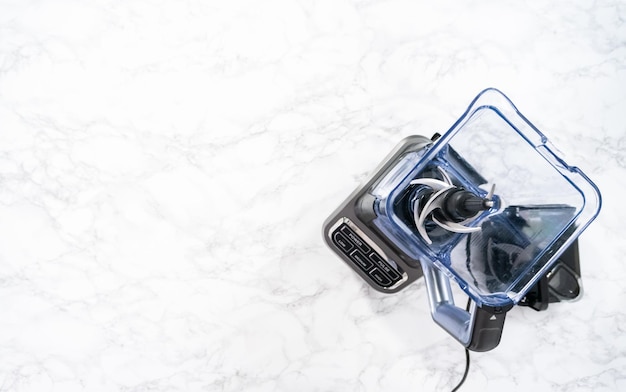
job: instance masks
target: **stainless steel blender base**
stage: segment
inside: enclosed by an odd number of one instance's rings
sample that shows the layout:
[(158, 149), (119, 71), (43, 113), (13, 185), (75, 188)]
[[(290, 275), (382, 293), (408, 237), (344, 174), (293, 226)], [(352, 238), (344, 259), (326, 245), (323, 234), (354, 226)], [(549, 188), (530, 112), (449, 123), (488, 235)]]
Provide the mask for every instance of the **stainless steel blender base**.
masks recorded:
[(325, 222), (323, 228), (323, 236), (327, 244), (356, 272), (376, 290), (387, 293), (391, 293), (399, 291), (417, 279), (423, 276), (422, 269), (419, 261), (411, 258), (391, 243), (371, 221), (375, 218), (374, 207), (374, 200), (366, 191), (379, 180), (393, 166), (399, 157), (411, 151), (418, 151), (433, 143), (430, 139), (422, 136), (412, 136), (403, 140), (383, 161), (364, 184), (352, 193), (330, 216)]
[[(513, 306), (501, 307), (477, 306), (473, 301), (468, 312), (459, 311), (454, 302), (448, 285), (436, 283), (447, 279), (442, 272), (428, 264), (422, 265), (419, 260), (413, 259), (392, 243), (371, 221), (376, 217), (374, 212), (375, 202), (366, 191), (384, 176), (399, 157), (411, 151), (418, 151), (432, 144), (432, 140), (422, 136), (412, 136), (403, 140), (385, 159), (369, 178), (344, 201), (324, 223), (323, 236), (328, 246), (336, 253), (373, 288), (384, 293), (394, 293), (403, 289), (426, 273), (425, 280), (429, 290), (430, 309), (439, 309), (431, 313), (439, 325), (461, 326), (463, 329), (450, 334), (471, 351), (487, 351), (496, 347), (500, 341), (506, 314)], [(564, 252), (559, 261), (536, 285), (519, 304), (523, 306), (529, 306), (536, 310), (546, 310), (549, 302), (558, 302), (577, 299), (582, 293), (577, 240)]]

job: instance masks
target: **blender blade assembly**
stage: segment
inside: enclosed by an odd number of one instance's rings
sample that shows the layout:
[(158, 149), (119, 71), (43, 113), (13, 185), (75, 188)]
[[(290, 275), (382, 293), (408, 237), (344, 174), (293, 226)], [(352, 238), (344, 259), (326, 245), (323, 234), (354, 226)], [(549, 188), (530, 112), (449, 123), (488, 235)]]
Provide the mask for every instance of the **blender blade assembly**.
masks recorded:
[(471, 222), (482, 211), (491, 208), (494, 204), (492, 200), (495, 184), (486, 198), (482, 198), (455, 186), (446, 172), (438, 166), (437, 170), (441, 173), (443, 180), (428, 178), (423, 178), (412, 180), (410, 185), (419, 185), (429, 187), (432, 191), (421, 197), (426, 197), (425, 203), (415, 202), (413, 207), (415, 224), (420, 235), (428, 244), (432, 244), (432, 240), (428, 236), (425, 227), (426, 219), (430, 218), (435, 224), (449, 231), (459, 233), (467, 233), (480, 231), (480, 227), (471, 227), (463, 225)]

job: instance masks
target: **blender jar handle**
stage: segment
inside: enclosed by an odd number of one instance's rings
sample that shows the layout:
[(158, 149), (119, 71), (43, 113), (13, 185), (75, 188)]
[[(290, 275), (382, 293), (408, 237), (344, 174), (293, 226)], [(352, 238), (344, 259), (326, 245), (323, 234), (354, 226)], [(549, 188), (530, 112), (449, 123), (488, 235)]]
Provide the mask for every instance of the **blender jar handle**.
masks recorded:
[(478, 306), (472, 301), (469, 311), (457, 307), (454, 302), (449, 279), (437, 268), (428, 262), (421, 261), (428, 294), (431, 313), (433, 320), (468, 349), (474, 351), (488, 351), (496, 347), (500, 342), (506, 314), (513, 306), (501, 307)]

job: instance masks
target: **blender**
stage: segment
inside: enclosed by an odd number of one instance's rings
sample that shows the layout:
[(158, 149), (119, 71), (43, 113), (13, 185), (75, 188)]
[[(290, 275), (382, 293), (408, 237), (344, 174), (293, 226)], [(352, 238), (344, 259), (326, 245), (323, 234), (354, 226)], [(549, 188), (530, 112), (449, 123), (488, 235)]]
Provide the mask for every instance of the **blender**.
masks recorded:
[[(537, 310), (545, 310), (549, 302), (575, 300), (582, 294), (578, 256), (577, 238), (600, 212), (601, 198), (598, 188), (580, 169), (567, 163), (543, 134), (526, 119), (503, 93), (490, 87), (476, 97), (465, 112), (446, 133), (432, 137), (410, 136), (401, 141), (366, 181), (341, 204), (324, 223), (323, 236), (329, 247), (373, 288), (384, 293), (399, 292), (417, 279), (424, 278), (433, 320), (470, 351), (489, 351), (499, 344), (507, 312), (516, 305), (528, 305)], [(451, 284), (456, 284), (471, 299), (467, 308), (455, 305)]]

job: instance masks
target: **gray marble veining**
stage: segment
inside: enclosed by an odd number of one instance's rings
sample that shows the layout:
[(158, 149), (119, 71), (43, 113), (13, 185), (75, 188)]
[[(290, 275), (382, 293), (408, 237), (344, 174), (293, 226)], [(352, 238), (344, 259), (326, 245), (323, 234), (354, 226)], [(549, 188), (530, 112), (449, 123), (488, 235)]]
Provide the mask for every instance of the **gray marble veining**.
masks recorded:
[(2, 1), (0, 12), (0, 391), (448, 391), (460, 380), (464, 365), (463, 348), (431, 321), (422, 281), (395, 295), (375, 293), (322, 244), (321, 222), (403, 136), (446, 131), (479, 91), (491, 85), (503, 90), (572, 162), (576, 162), (598, 185), (605, 199), (601, 215), (582, 236), (580, 242), (585, 295), (580, 302), (551, 306), (547, 313), (518, 308), (509, 314), (501, 345), (490, 353), (474, 354), (464, 391), (626, 391), (626, 262), (624, 190), (626, 178), (626, 5), (619, 1), (496, 2), (348, 1), (139, 1), (100, 0), (92, 3), (67, 1)]

